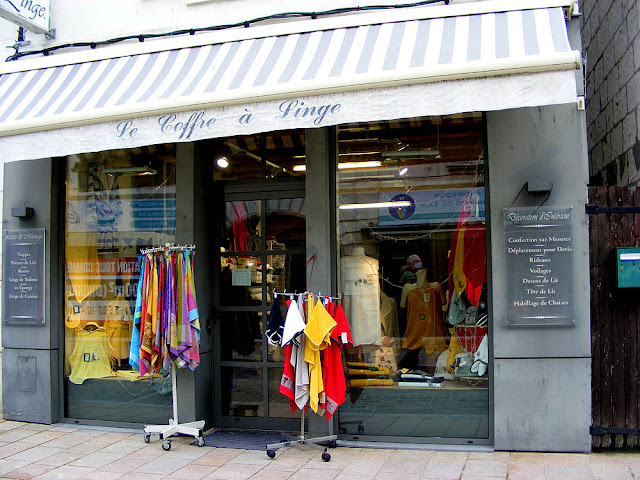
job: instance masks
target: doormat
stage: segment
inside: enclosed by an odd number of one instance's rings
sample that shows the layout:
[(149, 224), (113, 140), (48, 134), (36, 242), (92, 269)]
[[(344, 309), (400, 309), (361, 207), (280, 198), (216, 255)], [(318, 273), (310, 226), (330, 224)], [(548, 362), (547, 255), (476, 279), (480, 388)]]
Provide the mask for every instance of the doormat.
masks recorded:
[(266, 450), (266, 445), (278, 443), (290, 440), (289, 436), (285, 434), (277, 432), (261, 431), (227, 430), (217, 430), (205, 436), (205, 446), (223, 448), (232, 448), (250, 450)]

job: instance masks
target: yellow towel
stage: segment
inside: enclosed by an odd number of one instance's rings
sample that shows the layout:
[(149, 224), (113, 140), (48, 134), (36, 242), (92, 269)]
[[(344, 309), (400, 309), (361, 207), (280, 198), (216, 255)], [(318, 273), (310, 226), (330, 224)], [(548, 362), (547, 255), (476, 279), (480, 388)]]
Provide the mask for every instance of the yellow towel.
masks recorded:
[(336, 327), (337, 323), (326, 310), (319, 299), (314, 306), (314, 296), (309, 293), (308, 300), (308, 321), (304, 331), (306, 336), (304, 356), (305, 361), (309, 364), (309, 405), (314, 412), (318, 412), (319, 397), (324, 391), (320, 351), (326, 348), (331, 343), (330, 335), (332, 330)]

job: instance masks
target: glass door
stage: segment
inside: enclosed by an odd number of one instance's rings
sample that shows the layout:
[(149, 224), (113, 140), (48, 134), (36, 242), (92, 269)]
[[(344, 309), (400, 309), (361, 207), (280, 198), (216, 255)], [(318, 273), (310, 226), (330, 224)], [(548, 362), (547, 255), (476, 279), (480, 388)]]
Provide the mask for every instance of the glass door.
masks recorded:
[[(216, 309), (214, 382), (215, 388), (214, 410), (216, 426), (253, 429), (296, 430), (300, 415), (290, 413), (287, 400), (279, 391), (284, 355), (281, 347), (269, 345), (264, 334), (274, 299), (274, 292), (305, 291), (305, 204), (304, 181), (289, 181), (275, 180), (266, 182), (230, 182), (225, 185), (223, 197), (219, 202), (222, 223), (219, 227), (219, 263), (215, 265), (214, 300)], [(278, 297), (282, 311), (287, 311), (283, 297)]]

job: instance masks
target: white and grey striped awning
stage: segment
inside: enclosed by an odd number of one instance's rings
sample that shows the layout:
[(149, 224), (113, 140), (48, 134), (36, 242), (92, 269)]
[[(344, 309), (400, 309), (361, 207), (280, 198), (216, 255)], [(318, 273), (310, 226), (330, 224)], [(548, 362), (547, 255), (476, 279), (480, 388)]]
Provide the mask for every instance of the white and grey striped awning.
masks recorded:
[[(298, 97), (465, 79), (487, 78), (511, 74), (574, 70), (580, 66), (580, 54), (570, 48), (563, 9), (556, 7), (382, 23), (247, 39), (46, 67), (20, 71), (19, 66), (9, 65), (13, 71), (0, 75), (0, 137), (16, 134), (193, 110)], [(464, 111), (477, 110), (473, 104)], [(424, 114), (452, 113), (431, 111)]]

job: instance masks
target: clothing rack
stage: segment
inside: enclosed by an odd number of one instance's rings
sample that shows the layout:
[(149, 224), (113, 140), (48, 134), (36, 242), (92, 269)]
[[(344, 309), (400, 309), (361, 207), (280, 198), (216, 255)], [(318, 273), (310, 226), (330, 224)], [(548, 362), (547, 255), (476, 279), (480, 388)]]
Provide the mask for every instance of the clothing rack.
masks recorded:
[[(269, 458), (275, 458), (276, 454), (276, 450), (286, 446), (299, 445), (307, 445), (315, 449), (322, 451), (321, 457), (323, 461), (327, 462), (331, 460), (331, 455), (327, 452), (327, 448), (318, 444), (323, 443), (328, 443), (329, 447), (336, 448), (337, 435), (333, 435), (333, 424), (329, 422), (329, 435), (321, 437), (309, 438), (305, 438), (305, 409), (300, 409), (301, 419), (301, 423), (300, 434), (297, 438), (282, 432), (282, 435), (290, 439), (282, 442), (266, 445), (266, 453)], [(313, 292), (296, 293), (278, 292), (274, 291), (274, 303), (278, 295), (287, 296), (297, 296), (306, 299), (308, 294)], [(323, 296), (318, 292), (318, 298), (323, 299), (327, 298), (339, 301), (341, 297), (333, 297)]]
[[(159, 435), (162, 445), (163, 450), (168, 451), (171, 449), (171, 441), (169, 437), (180, 434), (191, 436), (195, 438), (198, 446), (201, 447), (205, 445), (203, 431), (205, 424), (204, 420), (179, 424), (178, 418), (178, 394), (176, 377), (177, 369), (176, 368), (175, 361), (171, 363), (172, 399), (173, 417), (169, 419), (168, 425), (144, 425), (144, 439), (145, 443), (150, 443), (151, 435)], [(153, 253), (174, 251), (195, 250), (195, 245), (181, 245), (167, 244), (163, 247), (156, 247), (139, 250), (142, 255)]]

